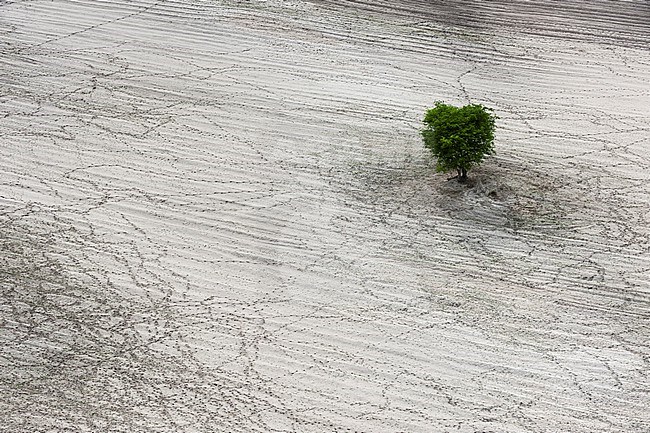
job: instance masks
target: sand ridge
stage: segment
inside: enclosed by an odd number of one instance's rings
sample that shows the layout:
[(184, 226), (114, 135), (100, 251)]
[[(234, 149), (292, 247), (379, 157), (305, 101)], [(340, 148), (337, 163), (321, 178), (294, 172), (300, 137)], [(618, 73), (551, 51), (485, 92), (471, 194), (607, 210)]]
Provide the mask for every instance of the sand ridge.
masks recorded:
[[(215, 1), (113, 1), (4, 2), (0, 4), (1, 99), (0, 103), (0, 431), (147, 432), (551, 432), (646, 432), (649, 419), (650, 217), (648, 175), (650, 56), (644, 47), (647, 5), (623, 1), (615, 13), (606, 1), (572, 2), (561, 12), (535, 1), (528, 8), (507, 2), (482, 3), (470, 20), (465, 2), (431, 2), (419, 12), (411, 2)], [(439, 176), (418, 135), (424, 110), (438, 99), (456, 103), (479, 102), (494, 107), (499, 117), (496, 155), (473, 173), (468, 187)]]

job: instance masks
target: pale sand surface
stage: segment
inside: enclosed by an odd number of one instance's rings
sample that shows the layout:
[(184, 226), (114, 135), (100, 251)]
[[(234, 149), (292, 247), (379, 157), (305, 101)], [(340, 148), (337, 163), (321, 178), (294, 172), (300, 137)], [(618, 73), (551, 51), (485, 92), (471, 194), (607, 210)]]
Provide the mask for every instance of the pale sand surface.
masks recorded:
[[(636, 432), (650, 432), (650, 50), (647, 45), (650, 8), (645, 1), (494, 2), (212, 1), (2, 1), (0, 7), (0, 432)], [(471, 186), (461, 186), (436, 173), (418, 134), (424, 110), (436, 101), (485, 103), (498, 113), (497, 154), (471, 174)]]

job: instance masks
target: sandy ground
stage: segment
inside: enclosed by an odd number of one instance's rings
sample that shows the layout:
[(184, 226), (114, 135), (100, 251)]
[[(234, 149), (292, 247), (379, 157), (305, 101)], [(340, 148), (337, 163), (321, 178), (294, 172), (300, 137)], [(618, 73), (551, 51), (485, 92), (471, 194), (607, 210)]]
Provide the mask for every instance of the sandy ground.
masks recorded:
[[(644, 1), (495, 2), (184, 0), (171, 1), (1, 0), (0, 5), (0, 432), (496, 432), (650, 432), (650, 49), (650, 6)], [(437, 173), (418, 136), (424, 111), (435, 101), (485, 103), (499, 114), (496, 151), (464, 187)]]

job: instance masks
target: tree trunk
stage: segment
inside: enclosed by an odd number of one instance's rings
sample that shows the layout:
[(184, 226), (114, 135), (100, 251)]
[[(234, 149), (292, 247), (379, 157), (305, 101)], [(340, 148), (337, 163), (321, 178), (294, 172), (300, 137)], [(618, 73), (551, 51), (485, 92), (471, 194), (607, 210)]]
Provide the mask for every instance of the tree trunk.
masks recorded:
[(458, 181), (462, 183), (466, 181), (467, 179), (467, 170), (464, 168), (457, 168), (458, 177)]

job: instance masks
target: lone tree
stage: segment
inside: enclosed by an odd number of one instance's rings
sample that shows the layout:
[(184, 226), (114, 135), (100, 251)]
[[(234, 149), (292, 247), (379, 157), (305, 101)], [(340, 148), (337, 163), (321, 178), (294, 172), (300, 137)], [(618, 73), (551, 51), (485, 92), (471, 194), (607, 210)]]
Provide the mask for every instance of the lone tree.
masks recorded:
[(467, 105), (460, 108), (437, 101), (434, 108), (428, 110), (424, 119), (425, 127), (421, 132), (425, 147), (429, 148), (437, 159), (436, 166), (436, 172), (458, 171), (456, 177), (460, 183), (466, 181), (468, 170), (482, 162), (485, 156), (494, 153), (493, 144), (496, 115), (492, 114), (492, 109), (476, 104)]

